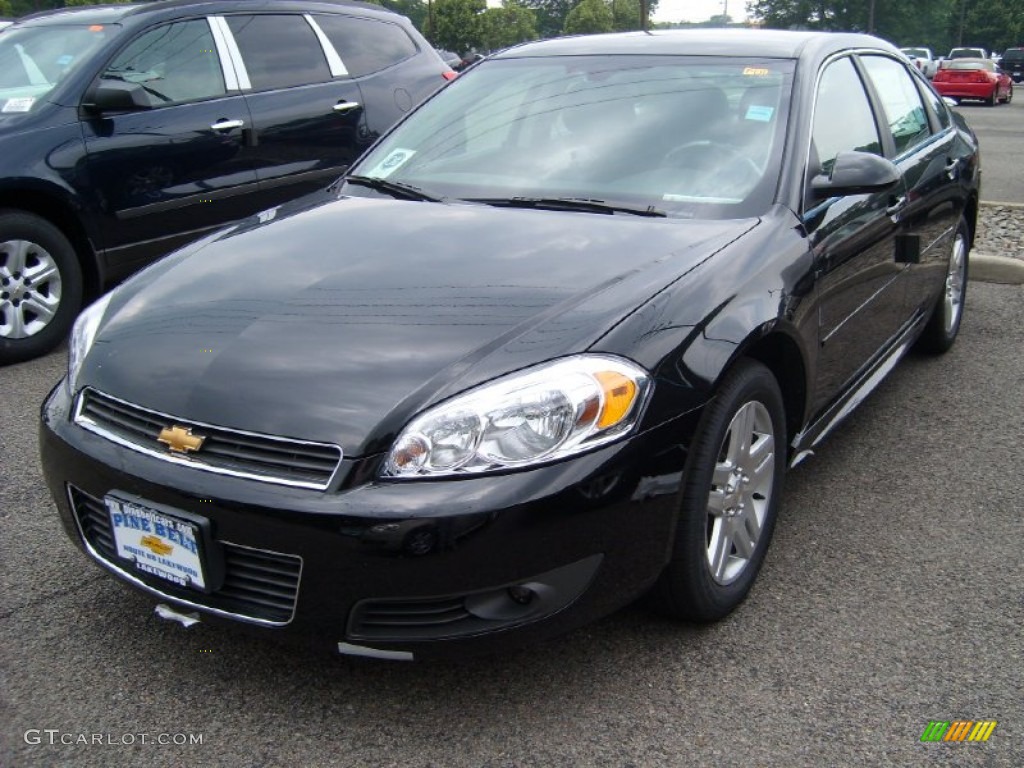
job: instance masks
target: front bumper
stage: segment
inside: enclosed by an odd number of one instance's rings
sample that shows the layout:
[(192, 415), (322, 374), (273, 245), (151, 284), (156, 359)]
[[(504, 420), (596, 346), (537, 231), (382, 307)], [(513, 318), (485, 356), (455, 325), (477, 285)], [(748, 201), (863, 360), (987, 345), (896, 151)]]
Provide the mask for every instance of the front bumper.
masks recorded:
[[(68, 535), (98, 563), (119, 578), (181, 610), (202, 612), (204, 619), (225, 620), (347, 652), (396, 657), (449, 656), (506, 649), (557, 634), (607, 614), (638, 597), (656, 580), (670, 554), (686, 436), (691, 432), (696, 413), (586, 455), (529, 471), (445, 481), (381, 482), (375, 479), (378, 458), (343, 461), (341, 486), (328, 491), (286, 487), (199, 471), (131, 450), (81, 428), (71, 420), (71, 399), (60, 384), (44, 403), (40, 433), (43, 471)], [(112, 494), (205, 521), (225, 574), (207, 594), (141, 571), (116, 555), (105, 498)]]

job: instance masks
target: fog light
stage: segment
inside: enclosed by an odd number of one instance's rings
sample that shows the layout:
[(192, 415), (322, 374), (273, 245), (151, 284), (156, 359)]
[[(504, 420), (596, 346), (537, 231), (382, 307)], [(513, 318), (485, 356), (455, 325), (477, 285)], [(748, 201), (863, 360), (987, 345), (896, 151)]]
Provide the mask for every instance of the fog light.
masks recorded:
[(531, 588), (524, 586), (514, 586), (508, 588), (507, 592), (510, 599), (520, 605), (529, 605), (537, 595)]

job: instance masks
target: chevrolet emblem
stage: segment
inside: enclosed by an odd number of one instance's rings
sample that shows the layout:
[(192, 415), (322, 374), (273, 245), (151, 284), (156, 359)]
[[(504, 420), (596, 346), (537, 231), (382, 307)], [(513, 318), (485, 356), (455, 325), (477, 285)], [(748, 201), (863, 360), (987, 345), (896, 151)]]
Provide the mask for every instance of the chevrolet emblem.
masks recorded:
[(158, 437), (158, 442), (166, 444), (171, 452), (185, 454), (199, 450), (205, 441), (205, 436), (193, 436), (190, 428), (185, 428), (175, 425), (169, 428), (163, 428)]
[(168, 556), (173, 550), (173, 546), (166, 543), (161, 539), (154, 535), (148, 535), (140, 538), (140, 545), (148, 549), (155, 554), (161, 556)]

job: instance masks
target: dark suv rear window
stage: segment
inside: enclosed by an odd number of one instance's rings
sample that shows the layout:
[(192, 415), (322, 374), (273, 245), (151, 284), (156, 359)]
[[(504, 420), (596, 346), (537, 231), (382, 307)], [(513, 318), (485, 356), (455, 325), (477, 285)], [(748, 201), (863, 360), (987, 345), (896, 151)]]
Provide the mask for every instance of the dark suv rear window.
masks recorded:
[(1024, 61), (1024, 49), (1018, 49), (1010, 49), (1005, 51), (1001, 60), (1004, 63)]
[(405, 31), (397, 25), (391, 23), (361, 18), (336, 15), (316, 15), (316, 21), (337, 51), (350, 75), (357, 76), (378, 71), (411, 57), (417, 53), (416, 45)]
[(278, 89), (331, 80), (331, 75), (323, 50), (313, 29), (301, 15), (258, 15), (254, 16), (228, 16), (227, 21), (237, 43), (254, 90)]

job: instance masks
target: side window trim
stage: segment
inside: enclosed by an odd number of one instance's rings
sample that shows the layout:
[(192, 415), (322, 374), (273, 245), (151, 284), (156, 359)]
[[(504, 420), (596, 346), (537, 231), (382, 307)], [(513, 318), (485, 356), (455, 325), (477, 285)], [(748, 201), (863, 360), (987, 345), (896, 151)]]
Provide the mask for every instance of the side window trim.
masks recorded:
[(333, 77), (347, 77), (349, 73), (343, 61), (335, 48), (311, 14), (307, 13), (302, 15), (314, 32), (320, 43), (326, 57), (330, 72)]
[(228, 85), (228, 90), (236, 90), (247, 91), (252, 89), (247, 70), (235, 40), (224, 17), (219, 15), (207, 17), (221, 59), (225, 80)]

